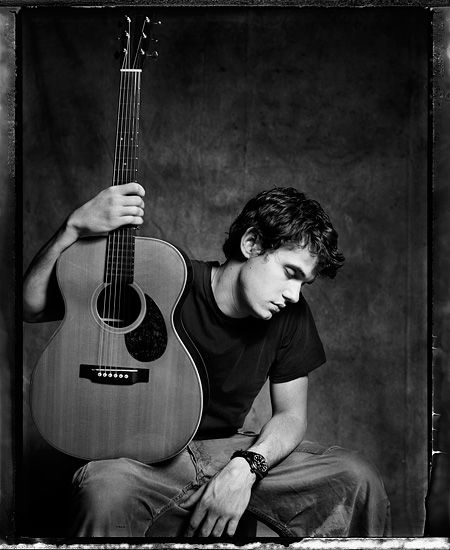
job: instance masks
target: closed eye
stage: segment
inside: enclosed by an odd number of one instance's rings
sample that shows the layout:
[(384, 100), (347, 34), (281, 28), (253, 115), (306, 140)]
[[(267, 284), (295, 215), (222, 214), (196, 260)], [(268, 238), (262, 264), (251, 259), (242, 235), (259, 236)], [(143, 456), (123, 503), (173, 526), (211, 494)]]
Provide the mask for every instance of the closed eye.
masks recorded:
[(300, 268), (291, 266), (285, 266), (285, 270), (286, 276), (290, 279), (294, 278), (298, 278), (302, 283), (302, 284), (306, 284), (310, 285), (311, 284), (315, 281), (316, 277), (315, 275), (312, 280), (304, 280), (306, 279), (306, 275), (304, 273)]

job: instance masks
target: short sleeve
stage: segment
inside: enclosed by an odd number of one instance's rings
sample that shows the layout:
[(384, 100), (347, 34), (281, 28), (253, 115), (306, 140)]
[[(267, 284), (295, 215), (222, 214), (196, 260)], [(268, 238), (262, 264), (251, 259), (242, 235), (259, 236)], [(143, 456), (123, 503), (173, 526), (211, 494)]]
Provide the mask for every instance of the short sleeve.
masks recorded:
[(292, 307), (286, 309), (286, 316), (281, 327), (280, 343), (273, 363), (269, 372), (270, 381), (274, 383), (281, 383), (305, 376), (310, 372), (323, 364), (327, 359), (310, 309), (305, 299), (301, 297), (300, 301)]

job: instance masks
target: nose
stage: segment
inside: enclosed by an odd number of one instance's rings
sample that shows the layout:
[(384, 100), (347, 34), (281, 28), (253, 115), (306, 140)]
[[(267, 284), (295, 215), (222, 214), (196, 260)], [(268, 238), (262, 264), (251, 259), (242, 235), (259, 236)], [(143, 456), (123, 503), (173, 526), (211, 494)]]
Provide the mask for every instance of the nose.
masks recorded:
[(285, 300), (292, 303), (296, 303), (299, 301), (301, 292), (302, 282), (291, 279), (283, 293), (283, 296)]

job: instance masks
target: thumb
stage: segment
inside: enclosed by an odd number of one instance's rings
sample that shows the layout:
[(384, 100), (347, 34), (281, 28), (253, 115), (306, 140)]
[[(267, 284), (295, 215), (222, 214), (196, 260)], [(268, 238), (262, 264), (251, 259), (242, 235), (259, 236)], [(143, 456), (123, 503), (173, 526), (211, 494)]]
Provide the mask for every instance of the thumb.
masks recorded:
[(189, 508), (193, 506), (199, 501), (203, 494), (206, 488), (206, 484), (199, 488), (192, 494), (188, 497), (188, 499), (183, 502), (179, 502), (178, 505), (183, 508)]

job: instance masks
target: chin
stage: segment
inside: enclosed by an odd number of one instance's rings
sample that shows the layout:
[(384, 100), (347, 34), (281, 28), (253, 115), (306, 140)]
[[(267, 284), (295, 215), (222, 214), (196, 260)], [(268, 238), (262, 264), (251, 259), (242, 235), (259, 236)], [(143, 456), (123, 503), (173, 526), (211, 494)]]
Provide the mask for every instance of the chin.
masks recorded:
[(263, 310), (256, 316), (259, 318), (263, 320), (270, 320), (273, 316), (273, 312), (269, 310)]
[(253, 307), (249, 307), (249, 312), (250, 316), (258, 319), (265, 320), (269, 320), (273, 317), (274, 313), (269, 307), (264, 307), (264, 303), (259, 307), (255, 307), (255, 304)]

